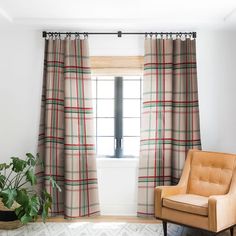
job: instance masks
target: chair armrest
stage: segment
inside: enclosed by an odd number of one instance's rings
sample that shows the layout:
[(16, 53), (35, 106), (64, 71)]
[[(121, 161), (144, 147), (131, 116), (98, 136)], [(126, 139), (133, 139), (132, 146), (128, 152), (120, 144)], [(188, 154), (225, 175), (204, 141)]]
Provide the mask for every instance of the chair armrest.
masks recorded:
[(157, 186), (155, 189), (155, 193), (157, 196), (159, 193), (161, 198), (170, 196), (180, 194), (185, 194), (186, 192), (186, 186), (184, 185), (177, 185), (173, 186)]
[(181, 185), (179, 184), (175, 186), (159, 186), (155, 188), (155, 216), (157, 217), (161, 217), (162, 202), (162, 198), (174, 195), (181, 194), (185, 194), (186, 192), (186, 185)]
[(208, 204), (209, 229), (212, 231), (217, 232), (224, 229), (236, 224), (236, 194), (234, 193), (229, 193), (225, 195), (214, 195), (209, 197)]

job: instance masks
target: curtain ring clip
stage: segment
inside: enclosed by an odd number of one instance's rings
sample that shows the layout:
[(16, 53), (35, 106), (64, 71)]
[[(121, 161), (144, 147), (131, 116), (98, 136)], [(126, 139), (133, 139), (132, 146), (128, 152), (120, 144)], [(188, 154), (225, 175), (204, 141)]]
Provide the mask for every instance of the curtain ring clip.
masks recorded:
[(67, 36), (70, 40), (71, 36), (71, 34), (72, 33), (68, 32)]

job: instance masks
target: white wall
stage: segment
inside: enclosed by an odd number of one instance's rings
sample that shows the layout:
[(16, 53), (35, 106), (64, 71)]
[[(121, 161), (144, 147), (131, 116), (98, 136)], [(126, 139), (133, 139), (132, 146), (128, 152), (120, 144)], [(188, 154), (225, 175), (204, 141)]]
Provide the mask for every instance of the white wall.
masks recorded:
[[(27, 152), (36, 152), (37, 137), (39, 120), (42, 77), (43, 53), (44, 44), (40, 31), (18, 30), (1, 31), (0, 46), (0, 162), (7, 161), (10, 156), (15, 155), (22, 155)], [(236, 153), (236, 107), (234, 104), (236, 100), (236, 80), (235, 76), (236, 60), (236, 45), (235, 40), (236, 36), (236, 32), (227, 32), (199, 31), (197, 42), (198, 70), (201, 128), (203, 149)], [(102, 213), (108, 215), (136, 215), (137, 193), (137, 170), (138, 164), (137, 160), (116, 160), (102, 159), (98, 163), (99, 193), (100, 197)], [(90, 42), (90, 55), (143, 55), (143, 38), (134, 36), (125, 36), (121, 38), (117, 38), (113, 36), (109, 37), (94, 36), (89, 38)]]
[(14, 30), (4, 31), (3, 29), (0, 39), (0, 123), (0, 161), (6, 161), (11, 155), (22, 155), (28, 152), (35, 152), (36, 148), (38, 128), (40, 109), (42, 74), (42, 66), (44, 46), (40, 32)]
[(99, 189), (99, 193), (101, 208), (101, 214), (106, 215), (136, 215), (137, 203), (137, 189), (138, 167), (138, 159), (125, 159), (121, 160), (117, 159), (105, 159), (100, 159), (98, 162), (98, 173)]
[(236, 32), (204, 32), (199, 32), (197, 43), (199, 91), (200, 108), (201, 130), (203, 149), (236, 153), (236, 83), (236, 75), (235, 71), (236, 67)]

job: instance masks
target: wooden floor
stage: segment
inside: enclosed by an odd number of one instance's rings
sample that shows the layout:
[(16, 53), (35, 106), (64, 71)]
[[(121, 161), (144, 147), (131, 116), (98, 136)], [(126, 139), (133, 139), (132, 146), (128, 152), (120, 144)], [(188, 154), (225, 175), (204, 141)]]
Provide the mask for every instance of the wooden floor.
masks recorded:
[[(141, 223), (152, 224), (161, 223), (161, 221), (154, 219), (148, 219), (136, 217), (124, 216), (96, 216), (94, 217), (83, 217), (72, 220), (71, 220), (68, 221), (78, 222), (95, 222), (93, 223), (102, 222), (119, 222), (136, 223)], [(69, 222), (67, 221), (69, 220), (65, 219), (62, 217), (51, 217), (47, 219), (47, 222)]]
[[(138, 217), (122, 216), (97, 216), (95, 217), (86, 217), (80, 218), (73, 220), (67, 220), (62, 217), (52, 217), (47, 220), (47, 222), (69, 222), (67, 221), (74, 222), (92, 222), (96, 223), (103, 222), (120, 222), (135, 223), (156, 224), (161, 224), (162, 222), (158, 220), (154, 219), (147, 219)], [(171, 236), (209, 236), (213, 235), (209, 233), (204, 231), (189, 228), (176, 225), (172, 224), (168, 224), (168, 235)], [(229, 230), (219, 234), (218, 236), (230, 236), (230, 234)], [(234, 232), (234, 236), (236, 236), (236, 232)]]

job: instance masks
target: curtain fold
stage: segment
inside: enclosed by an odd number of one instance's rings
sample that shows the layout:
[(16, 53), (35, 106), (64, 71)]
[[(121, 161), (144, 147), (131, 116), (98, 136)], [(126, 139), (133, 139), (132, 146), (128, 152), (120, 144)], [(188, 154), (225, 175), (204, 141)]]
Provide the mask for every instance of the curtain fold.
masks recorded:
[(178, 183), (188, 150), (193, 148), (201, 150), (198, 98), (196, 58), (196, 48), (195, 41), (188, 38), (184, 40), (178, 39), (158, 39), (146, 38), (145, 43), (144, 73), (143, 94), (143, 107), (141, 121), (140, 161), (139, 166), (138, 191), (138, 216), (154, 216), (154, 187), (161, 185), (169, 185)]
[[(94, 133), (93, 124), (93, 113), (92, 104), (90, 63), (88, 49), (88, 43), (87, 39), (73, 39), (67, 38), (63, 40), (59, 39), (53, 39), (45, 40), (45, 54), (43, 84), (41, 114), (38, 150), (40, 156), (44, 161), (45, 165), (44, 169), (38, 166), (37, 171), (39, 178), (39, 191), (45, 187), (52, 196), (53, 203), (51, 213), (53, 215), (63, 215), (67, 218), (74, 218), (84, 216), (89, 216), (99, 214), (98, 192), (96, 166)], [(62, 190), (61, 192), (51, 186), (48, 176), (53, 176)]]

